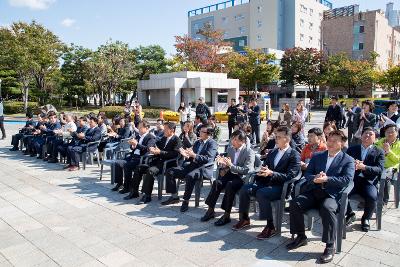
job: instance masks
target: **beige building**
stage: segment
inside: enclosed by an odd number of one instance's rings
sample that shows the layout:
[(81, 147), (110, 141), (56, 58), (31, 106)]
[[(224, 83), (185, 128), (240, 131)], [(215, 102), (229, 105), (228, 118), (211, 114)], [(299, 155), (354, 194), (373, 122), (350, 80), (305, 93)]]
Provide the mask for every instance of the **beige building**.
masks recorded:
[(322, 0), (231, 0), (213, 5), (188, 11), (188, 29), (189, 35), (195, 38), (202, 38), (197, 32), (206, 24), (210, 24), (216, 29), (223, 30), (225, 40), (233, 42), (235, 51), (243, 51), (244, 46), (248, 46), (251, 48), (284, 50), (285, 49), (295, 47), (305, 47), (321, 48), (321, 23), (324, 11), (330, 9), (333, 5), (328, 1)]
[(322, 22), (322, 33), (323, 49), (329, 54), (335, 54), (343, 52), (354, 59), (368, 59), (371, 52), (373, 51), (379, 54), (377, 61), (378, 67), (382, 69), (387, 69), (392, 64), (396, 65), (400, 63), (400, 33), (398, 29), (390, 26), (384, 12), (379, 10), (360, 12), (357, 5), (353, 5), (324, 12), (324, 18)]

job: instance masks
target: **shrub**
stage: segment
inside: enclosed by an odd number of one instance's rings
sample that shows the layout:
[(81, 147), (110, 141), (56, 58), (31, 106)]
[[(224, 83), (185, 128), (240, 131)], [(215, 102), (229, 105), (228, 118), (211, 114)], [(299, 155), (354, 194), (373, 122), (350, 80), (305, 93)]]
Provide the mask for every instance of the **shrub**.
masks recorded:
[[(24, 103), (21, 101), (5, 101), (3, 102), (4, 106), (4, 113), (7, 114), (11, 114), (24, 113)], [(34, 111), (38, 110), (38, 109), (40, 105), (36, 102), (28, 102), (28, 110)]]
[(112, 118), (118, 115), (122, 115), (124, 111), (124, 107), (122, 106), (107, 106), (105, 107), (100, 109), (99, 112), (104, 112), (107, 118)]

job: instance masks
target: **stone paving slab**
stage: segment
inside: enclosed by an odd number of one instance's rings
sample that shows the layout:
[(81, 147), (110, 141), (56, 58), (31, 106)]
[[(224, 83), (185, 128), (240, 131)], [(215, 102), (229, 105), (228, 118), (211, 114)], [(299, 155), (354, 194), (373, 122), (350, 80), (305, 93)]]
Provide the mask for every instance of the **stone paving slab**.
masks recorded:
[[(6, 125), (9, 138), (0, 142), (0, 266), (253, 266), (318, 266), (317, 260), (324, 247), (320, 240), (322, 231), (320, 220), (316, 220), (312, 232), (307, 232), (310, 241), (308, 246), (289, 252), (284, 248), (290, 237), (287, 222), (289, 216), (285, 215), (282, 236), (259, 242), (255, 237), (262, 229), (265, 223), (257, 220), (257, 215), (252, 215), (252, 227), (243, 231), (233, 232), (229, 226), (220, 228), (211, 223), (202, 223), (198, 220), (205, 212), (204, 198), (211, 187), (207, 182), (203, 188), (200, 208), (194, 208), (194, 203), (190, 202), (190, 210), (184, 214), (179, 213), (179, 205), (164, 208), (156, 199), (147, 205), (135, 205), (137, 200), (123, 201), (123, 195), (110, 191), (109, 170), (106, 166), (103, 182), (98, 180), (99, 172), (97, 166), (88, 166), (87, 170), (70, 173), (63, 170), (60, 164), (48, 164), (20, 153), (8, 151), (11, 134), (17, 130), (16, 125)], [(343, 252), (336, 255), (330, 266), (399, 266), (400, 258), (400, 209), (395, 209), (391, 201), (384, 211), (382, 231), (375, 231), (375, 221), (370, 232), (361, 233), (359, 223), (348, 227), (347, 239), (343, 241)], [(233, 222), (239, 218), (235, 208), (232, 216)], [(222, 210), (217, 210), (218, 215), (222, 215)], [(359, 210), (357, 216), (362, 217)]]

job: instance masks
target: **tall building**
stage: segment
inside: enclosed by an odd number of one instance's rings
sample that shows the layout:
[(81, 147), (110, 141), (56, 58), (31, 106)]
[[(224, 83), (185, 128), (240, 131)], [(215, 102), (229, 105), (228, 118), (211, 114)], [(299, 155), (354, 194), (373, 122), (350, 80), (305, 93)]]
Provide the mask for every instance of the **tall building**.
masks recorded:
[(385, 16), (388, 20), (389, 21), (389, 25), (393, 27), (400, 26), (400, 10), (394, 10), (394, 4), (393, 2), (389, 2), (388, 4), (387, 2)]
[(377, 61), (378, 66), (382, 69), (387, 69), (392, 64), (400, 64), (400, 35), (399, 28), (390, 26), (384, 12), (379, 10), (360, 12), (358, 5), (344, 7), (335, 9), (324, 12), (324, 17), (322, 23), (322, 45), (324, 50), (329, 54), (336, 54), (342, 52), (346, 53), (350, 57), (354, 59), (368, 59), (371, 52), (375, 52), (379, 54)]
[(233, 43), (236, 51), (242, 51), (245, 46), (255, 49), (269, 49), (282, 50), (294, 47), (311, 47), (320, 49), (321, 45), (321, 23), (323, 16), (323, 12), (332, 8), (332, 4), (326, 0), (231, 0), (192, 10), (188, 12), (188, 34), (194, 38), (201, 38), (198, 32), (205, 24), (209, 24), (215, 28), (224, 31), (224, 39)]

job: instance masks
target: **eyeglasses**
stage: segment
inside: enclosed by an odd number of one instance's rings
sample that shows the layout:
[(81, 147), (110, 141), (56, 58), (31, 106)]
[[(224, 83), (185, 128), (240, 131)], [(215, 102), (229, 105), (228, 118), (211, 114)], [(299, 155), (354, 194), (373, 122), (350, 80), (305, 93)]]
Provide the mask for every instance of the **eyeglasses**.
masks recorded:
[(207, 134), (209, 132), (205, 131), (201, 131), (199, 132)]

